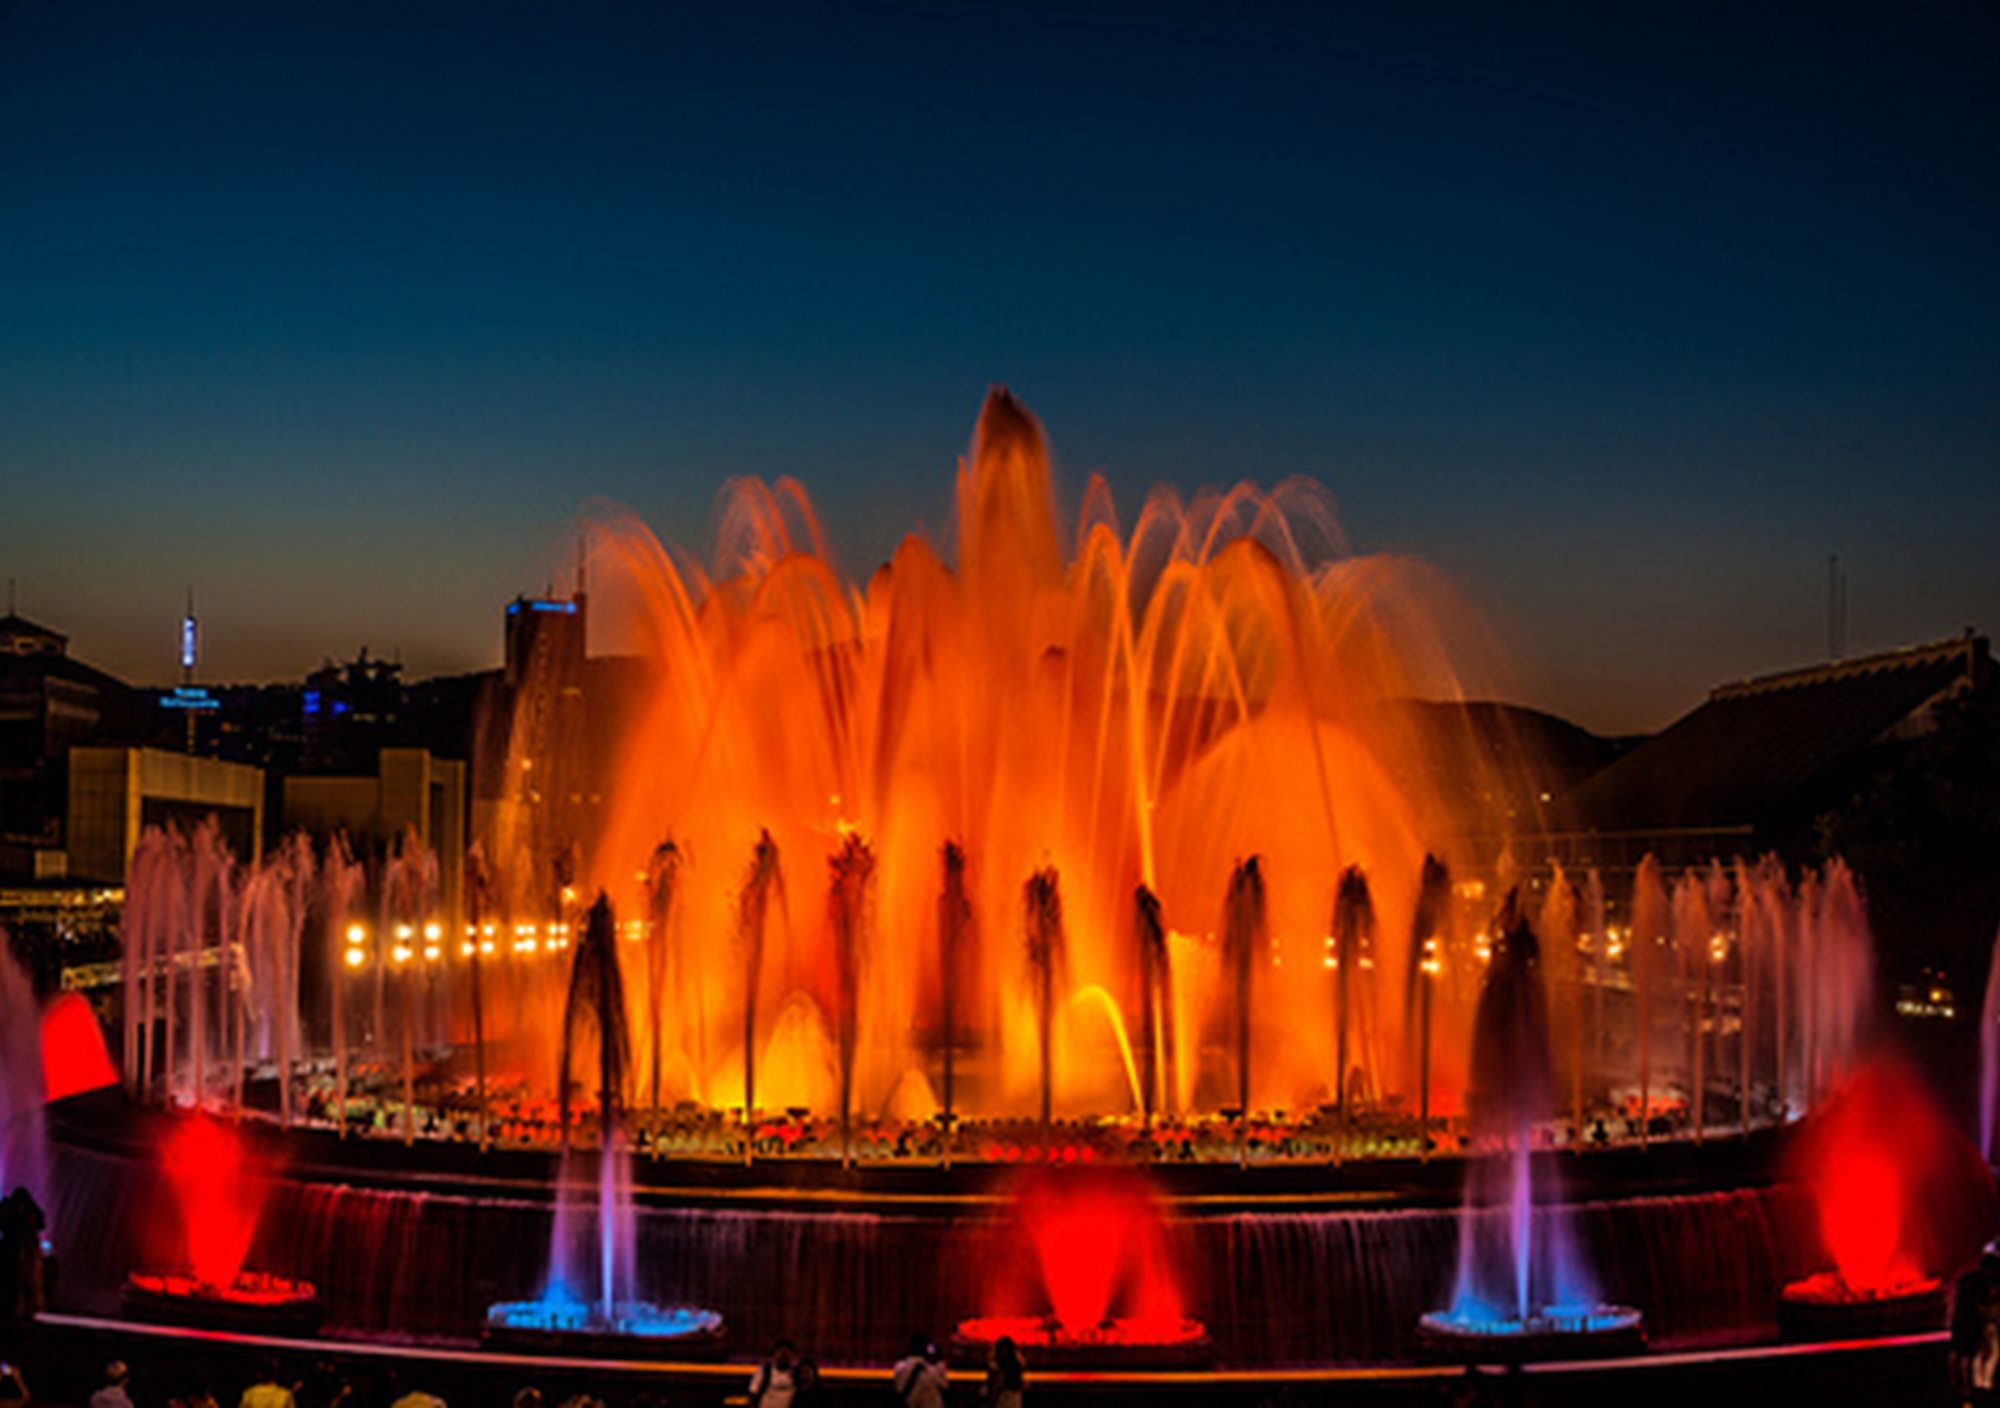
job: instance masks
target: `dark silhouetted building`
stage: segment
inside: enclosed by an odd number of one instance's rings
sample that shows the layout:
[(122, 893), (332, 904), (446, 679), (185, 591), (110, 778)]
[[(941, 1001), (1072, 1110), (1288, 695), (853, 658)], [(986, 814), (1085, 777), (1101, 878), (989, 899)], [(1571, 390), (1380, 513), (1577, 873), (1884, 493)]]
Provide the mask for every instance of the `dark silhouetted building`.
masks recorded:
[(1878, 745), (1927, 733), (1945, 702), (1987, 687), (1992, 671), (1987, 640), (1969, 632), (1957, 638), (1717, 686), (1700, 706), (1574, 788), (1564, 800), (1565, 831), (1542, 838), (1553, 860), (1612, 869), (1628, 867), (1650, 852), (1670, 867), (1774, 849), (1782, 853), (1800, 849), (1815, 818), (1851, 795)]
[(53, 876), (63, 874), (63, 819), (66, 802), (66, 761), (72, 746), (108, 739), (132, 740), (145, 737), (143, 702), (125, 683), (70, 656), (66, 636), (15, 615), (0, 616), (0, 874)]
[(365, 646), (354, 661), (343, 664), (327, 663), (307, 677), (299, 702), (303, 739), (301, 769), (307, 773), (357, 772), (373, 768), (375, 754), (383, 747), (404, 744), (405, 692), (399, 662), (370, 658)]

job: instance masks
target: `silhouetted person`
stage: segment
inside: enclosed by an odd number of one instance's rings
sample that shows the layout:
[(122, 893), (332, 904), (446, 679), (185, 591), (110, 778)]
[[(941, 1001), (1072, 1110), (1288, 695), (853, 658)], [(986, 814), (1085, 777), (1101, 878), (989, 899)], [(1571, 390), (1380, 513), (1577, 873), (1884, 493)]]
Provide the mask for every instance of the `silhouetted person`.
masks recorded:
[(816, 1360), (809, 1356), (799, 1359), (794, 1372), (795, 1389), (792, 1401), (792, 1408), (825, 1408), (827, 1401), (827, 1391), (822, 1381)]
[(219, 1408), (218, 1402), (210, 1387), (205, 1373), (197, 1368), (182, 1376), (179, 1390), (168, 1400), (169, 1408)]
[(748, 1390), (749, 1408), (791, 1408), (795, 1393), (795, 1347), (789, 1339), (781, 1338), (774, 1344), (771, 1355), (754, 1371)]
[(106, 1367), (104, 1373), (105, 1383), (95, 1391), (89, 1400), (89, 1408), (134, 1408), (126, 1388), (129, 1372), (123, 1360), (112, 1360)]
[(948, 1376), (939, 1347), (924, 1333), (912, 1337), (908, 1354), (896, 1364), (892, 1372), (892, 1383), (899, 1402), (907, 1408), (943, 1408)]
[(0, 1202), (0, 1323), (20, 1323), (33, 1319), (43, 1307), (43, 1271), (42, 1234), (47, 1224), (41, 1208), (24, 1186), (18, 1186)]
[(391, 1408), (446, 1408), (445, 1400), (422, 1389), (411, 1389), (394, 1400)]
[(1989, 1245), (1978, 1263), (1960, 1277), (1953, 1290), (1948, 1360), (1952, 1389), (1961, 1402), (1983, 1408), (2000, 1403), (2000, 1247)]
[(259, 1363), (253, 1383), (245, 1389), (239, 1402), (239, 1408), (298, 1408), (292, 1390), (279, 1382), (279, 1367), (274, 1359), (266, 1358)]
[(343, 1408), (354, 1400), (354, 1390), (346, 1375), (332, 1361), (323, 1359), (316, 1362), (302, 1380), (298, 1392), (300, 1408)]
[(991, 1354), (983, 1399), (992, 1408), (1022, 1408), (1025, 1384), (1025, 1366), (1013, 1337), (1003, 1335), (996, 1340)]

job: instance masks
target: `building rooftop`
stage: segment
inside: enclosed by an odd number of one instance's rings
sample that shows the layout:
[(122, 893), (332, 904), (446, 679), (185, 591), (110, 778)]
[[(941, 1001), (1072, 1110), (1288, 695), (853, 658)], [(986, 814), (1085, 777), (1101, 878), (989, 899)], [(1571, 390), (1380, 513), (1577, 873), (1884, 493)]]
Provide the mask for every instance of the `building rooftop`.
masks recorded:
[(65, 635), (11, 612), (0, 616), (0, 654), (65, 654), (68, 640)]
[(1920, 727), (1926, 708), (1945, 695), (1982, 685), (1990, 667), (1986, 639), (1969, 634), (1948, 640), (1726, 684), (1715, 688), (1704, 703), (1579, 786), (1568, 798), (1568, 809), (1578, 825), (1603, 832), (1756, 824), (1783, 812), (1869, 745), (1901, 730)]

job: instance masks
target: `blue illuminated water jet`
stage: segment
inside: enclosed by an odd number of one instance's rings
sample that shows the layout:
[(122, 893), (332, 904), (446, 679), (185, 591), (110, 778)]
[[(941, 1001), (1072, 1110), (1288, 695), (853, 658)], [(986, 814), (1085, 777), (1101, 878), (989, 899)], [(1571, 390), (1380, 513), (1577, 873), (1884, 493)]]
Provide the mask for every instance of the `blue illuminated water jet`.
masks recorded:
[(1451, 1308), (1421, 1316), (1420, 1330), (1433, 1347), (1450, 1351), (1471, 1345), (1524, 1357), (1576, 1351), (1583, 1342), (1639, 1342), (1642, 1315), (1631, 1308), (1601, 1304), (1576, 1248), (1564, 1209), (1536, 1196), (1538, 1172), (1533, 1154), (1535, 1132), (1553, 1116), (1555, 1100), (1545, 981), (1537, 937), (1509, 894), (1475, 1013), (1469, 1114), (1474, 1142), (1460, 1224), (1457, 1279)]
[(539, 1299), (496, 1303), (487, 1309), (486, 1340), (524, 1348), (568, 1349), (586, 1345), (615, 1353), (618, 1341), (656, 1348), (672, 1341), (678, 1349), (720, 1345), (724, 1325), (719, 1313), (697, 1307), (659, 1305), (639, 1297), (637, 1286), (636, 1223), (625, 1122), (624, 1088), (629, 1062), (629, 1045), (615, 925), (608, 901), (600, 896), (590, 911), (584, 936), (576, 950), (564, 1013), (559, 1078), (564, 1145), (569, 1142), (572, 1065), (591, 1035), (596, 1038), (599, 1148), (593, 1153), (566, 1150), (559, 1175), (547, 1283)]
[(693, 1307), (661, 1306), (641, 1301), (613, 1302), (608, 1308), (601, 1303), (546, 1296), (540, 1300), (497, 1303), (488, 1309), (488, 1328), (558, 1335), (613, 1336), (660, 1340), (705, 1339), (719, 1335), (723, 1326), (722, 1317), (716, 1312)]

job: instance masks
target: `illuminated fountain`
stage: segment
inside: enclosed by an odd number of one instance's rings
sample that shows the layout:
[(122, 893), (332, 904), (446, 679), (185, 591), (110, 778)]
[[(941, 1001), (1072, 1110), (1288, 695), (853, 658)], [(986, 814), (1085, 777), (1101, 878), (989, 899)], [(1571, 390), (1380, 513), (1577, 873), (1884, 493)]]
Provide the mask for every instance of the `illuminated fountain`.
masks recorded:
[[(792, 1332), (854, 1359), (882, 1355), (882, 1324), (963, 1317), (967, 1353), (998, 1332), (1058, 1356), (1200, 1357), (1203, 1324), (1234, 1363), (1313, 1363), (1409, 1353), (1458, 1224), (1434, 1202), (1458, 1170), (1311, 1166), (1471, 1153), (1458, 1293), (1424, 1332), (1474, 1348), (1637, 1336), (1637, 1314), (1600, 1306), (1542, 1173), (1569, 1160), (1609, 1297), (1641, 1306), (1658, 1336), (1717, 1331), (1703, 1306), (1768, 1308), (1794, 1272), (1789, 1188), (1738, 1186), (1778, 1125), (1838, 1086), (1856, 1048), (1868, 963), (1858, 892), (1841, 866), (1791, 875), (1775, 862), (1640, 868), (1630, 887), (1588, 871), (1523, 870), (1493, 818), (1529, 814), (1540, 791), (1452, 702), (1485, 692), (1461, 617), (1420, 564), (1346, 551), (1325, 493), (1306, 483), (1149, 498), (1122, 525), (1101, 479), (1085, 487), (1073, 533), (1059, 525), (1041, 427), (1002, 391), (982, 410), (947, 536), (909, 538), (865, 580), (839, 573), (798, 483), (730, 485), (713, 553), (698, 559), (621, 516), (586, 531), (593, 660), (590, 690), (535, 648), (501, 683), (505, 775), (484, 791), (463, 886), (414, 840), (287, 842), (250, 864), (212, 831), (146, 831), (134, 856), (125, 920), (126, 1085), (139, 1098), (292, 1126), (269, 1140), (314, 1150), (288, 1180), (282, 1225), (343, 1331), (685, 1352), (720, 1331), (711, 1312), (644, 1309), (641, 1260), (751, 1336)], [(992, 1261), (955, 1261), (994, 1164), (1038, 1168), (1007, 1227), (1021, 1267), (989, 1305), (972, 1297)], [(1681, 1253), (1746, 1208), (1728, 1300)], [(1735, 1148), (1590, 1159), (1594, 1145), (1728, 1135)], [(1540, 932), (1494, 926), (1492, 897), (1518, 882)], [(695, 1184), (729, 1191), (727, 1213), (667, 1193)], [(359, 1143), (361, 1133), (446, 1144), (408, 1154)], [(489, 1285), (541, 1298), (488, 1308)], [(94, 1161), (110, 1204), (122, 1176)], [(542, 602), (555, 626), (583, 609)]]
[(304, 1334), (316, 1332), (321, 1318), (320, 1300), (312, 1283), (245, 1267), (264, 1201), (266, 1188), (233, 1130), (210, 1118), (196, 1115), (180, 1124), (161, 1151), (162, 1168), (179, 1215), (182, 1251), (178, 1265), (134, 1270), (126, 1280), (122, 1306), (127, 1316), (209, 1328)]
[[(656, 673), (656, 684), (628, 726), (602, 820), (562, 817), (537, 784), (545, 755), (527, 722), (514, 737), (521, 793), (503, 803), (496, 866), (538, 894), (566, 827), (582, 825), (587, 874), (622, 900), (665, 836), (685, 859), (675, 905), (687, 978), (666, 1000), (660, 1101), (838, 1117), (843, 1090), (853, 1111), (943, 1115), (947, 1062), (956, 1119), (1122, 1118), (1232, 1106), (1309, 1111), (1336, 1098), (1331, 980), (1273, 984), (1252, 1017), (1251, 1089), (1235, 1090), (1235, 1041), (1212, 1042), (1237, 986), (1217, 965), (1217, 897), (1236, 857), (1263, 857), (1270, 940), (1254, 961), (1317, 972), (1334, 876), (1353, 864), (1369, 873), (1377, 905), (1407, 912), (1428, 837), (1462, 834), (1462, 798), (1417, 761), (1427, 744), (1404, 701), (1458, 693), (1434, 583), (1414, 563), (1345, 555), (1325, 495), (1300, 481), (1268, 493), (1246, 485), (1186, 502), (1162, 490), (1122, 529), (1102, 481), (1088, 487), (1072, 550), (1063, 544), (1040, 426), (1007, 394), (994, 393), (959, 476), (955, 564), (914, 535), (861, 586), (841, 579), (799, 484), (731, 486), (716, 556), (700, 567), (626, 517), (592, 525), (592, 606)], [(842, 961), (842, 904), (761, 904), (777, 859), (794, 887), (853, 838), (871, 855), (869, 944)], [(1015, 936), (1029, 878), (1061, 901), (1063, 950), (1054, 980)], [(1371, 1092), (1390, 1090), (1394, 1010), (1376, 1005), (1386, 1020), (1349, 1054)], [(1133, 897), (1143, 885), (1158, 917), (1153, 940)], [(1440, 1023), (1440, 1047), (1463, 1043), (1456, 1023)], [(1385, 938), (1376, 962), (1393, 965), (1402, 941)]]
[(1431, 1349), (1455, 1356), (1519, 1358), (1608, 1353), (1642, 1346), (1641, 1315), (1632, 1308), (1600, 1304), (1577, 1252), (1568, 1216), (1546, 1196), (1537, 1197), (1540, 1170), (1535, 1155), (1536, 1134), (1553, 1116), (1556, 1104), (1544, 969), (1538, 937), (1510, 895), (1502, 913), (1475, 1019), (1472, 1102), (1473, 1157), (1467, 1167), (1465, 1209), (1460, 1222), (1457, 1283), (1451, 1308), (1424, 1316), (1421, 1330)]
[[(614, 897), (645, 976), (627, 1008), (639, 1098), (627, 1124), (648, 1154), (979, 1159), (1081, 1121), (1115, 1149), (1131, 1128), (1203, 1158), (1339, 1158), (1429, 1151), (1461, 1133), (1490, 882), (1508, 863), (1486, 834), (1491, 798), (1534, 794), (1457, 716), (1412, 701), (1461, 698), (1470, 629), (1419, 564), (1347, 553), (1324, 491), (1302, 482), (1181, 497), (1157, 489), (1122, 529), (1105, 483), (1092, 479), (1066, 546), (1039, 424), (996, 390), (958, 474), (955, 562), (915, 535), (863, 584), (837, 573), (804, 490), (794, 481), (729, 486), (714, 556), (700, 564), (625, 516), (592, 524), (587, 551), (599, 643), (637, 663), (608, 738), (586, 748), (572, 681), (532, 650), (494, 727), (508, 742), (504, 781), (459, 894), (412, 836), (373, 855), (288, 841), (252, 867), (230, 857), (213, 828), (141, 836), (127, 900), (123, 1048), (128, 1088), (178, 1105), (262, 1107), (284, 1121), (505, 1143), (553, 1143), (562, 983), (585, 881)], [(1548, 892), (1550, 1019), (1570, 1139), (1743, 1130), (1807, 1108), (1854, 1041), (1850, 900), (1837, 866), (1795, 884), (1772, 864), (1668, 874), (1649, 862), (1631, 892), (1609, 895), (1593, 875), (1558, 876)], [(1022, 939), (1027, 886), (1047, 913)]]
[[(630, 1044), (616, 928), (608, 902), (601, 895), (589, 912), (582, 940), (576, 948), (564, 1011), (559, 1076), (562, 1127), (567, 1141), (571, 1127), (570, 1091), (577, 1074), (573, 1062), (595, 1035), (598, 1148), (590, 1155), (565, 1149), (545, 1289), (539, 1300), (496, 1303), (488, 1310), (485, 1339), (489, 1346), (550, 1352), (720, 1353), (723, 1330), (721, 1316), (700, 1308), (658, 1305), (639, 1296), (637, 1244), (629, 1152), (624, 1131)], [(586, 1181), (575, 1176), (593, 1164), (596, 1178)]]
[(988, 1313), (959, 1323), (952, 1343), (953, 1358), (983, 1365), (993, 1342), (1008, 1336), (1038, 1365), (1121, 1367), (1200, 1364), (1210, 1355), (1209, 1335), (1200, 1321), (1186, 1317), (1157, 1196), (1144, 1177), (1132, 1169), (1101, 1167), (1042, 1168), (1020, 1180), (988, 1263), (992, 1273)]
[(1982, 1158), (1942, 1114), (1921, 1080), (1897, 1059), (1884, 1055), (1850, 1078), (1806, 1124), (1793, 1150), (1793, 1173), (1809, 1193), (1829, 1267), (1785, 1286), (1779, 1309), (1780, 1326), (1787, 1338), (1808, 1339), (1899, 1333), (1940, 1328), (1946, 1298), (1942, 1277), (1967, 1264), (1993, 1226), (1993, 1185)]
[(37, 1003), (30, 978), (14, 957), (5, 929), (0, 927), (0, 1198), (24, 1186), (39, 1200), (45, 1197), (44, 1074)]

